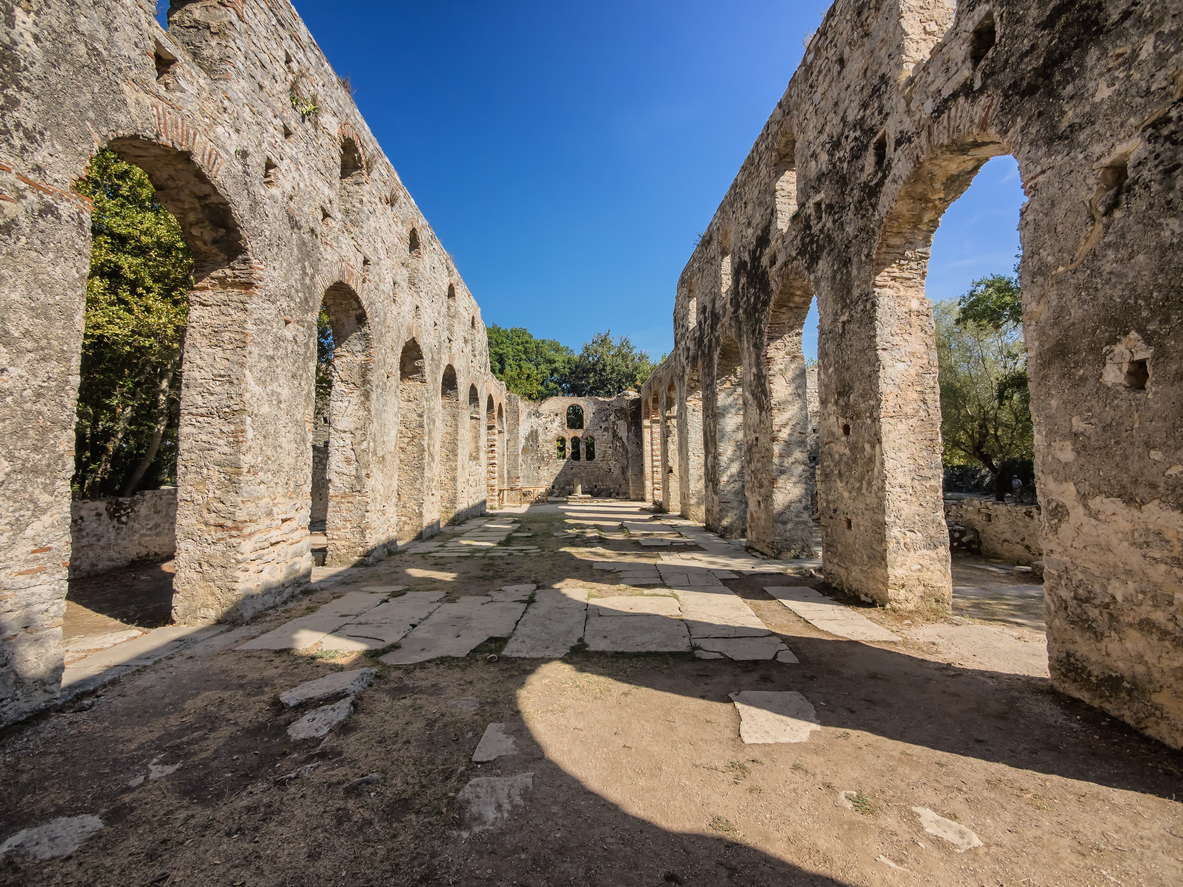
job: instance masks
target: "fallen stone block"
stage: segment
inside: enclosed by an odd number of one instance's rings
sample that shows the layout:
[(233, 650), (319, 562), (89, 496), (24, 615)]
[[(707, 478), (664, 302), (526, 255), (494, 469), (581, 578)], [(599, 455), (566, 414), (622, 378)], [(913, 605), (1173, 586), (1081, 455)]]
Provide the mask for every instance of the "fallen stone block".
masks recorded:
[(11, 853), (18, 852), (37, 861), (43, 861), (69, 856), (82, 846), (90, 837), (104, 827), (100, 818), (91, 814), (72, 817), (61, 817), (35, 828), (22, 830), (6, 840), (0, 847), (0, 862)]
[(457, 796), (457, 801), (466, 805), (467, 809), (464, 820), (464, 826), (459, 833), (463, 839), (488, 829), (508, 817), (514, 808), (524, 804), (524, 795), (533, 788), (533, 772), (506, 777), (477, 777), (470, 781)]
[(516, 753), (516, 744), (513, 736), (508, 733), (504, 724), (498, 723), (493, 723), (488, 725), (472, 757), (473, 763), (485, 763), (501, 757), (512, 755)]
[(315, 709), (297, 721), (288, 728), (288, 735), (292, 740), (321, 739), (350, 716), (354, 710), (353, 697), (348, 697), (335, 703)]
[(922, 826), (926, 832), (937, 837), (941, 838), (951, 844), (956, 852), (963, 853), (971, 849), (983, 846), (983, 843), (974, 832), (962, 825), (940, 816), (928, 808), (920, 807), (912, 807), (913, 811), (918, 814)]
[(793, 691), (744, 691), (729, 694), (740, 716), (740, 737), (745, 744), (794, 743), (807, 741), (811, 732), (820, 728), (814, 707), (800, 693)]
[(291, 690), (286, 691), (280, 695), (280, 700), (285, 706), (292, 708), (311, 701), (318, 701), (342, 695), (354, 696), (371, 683), (377, 670), (370, 668), (336, 673), (324, 677), (306, 682)]

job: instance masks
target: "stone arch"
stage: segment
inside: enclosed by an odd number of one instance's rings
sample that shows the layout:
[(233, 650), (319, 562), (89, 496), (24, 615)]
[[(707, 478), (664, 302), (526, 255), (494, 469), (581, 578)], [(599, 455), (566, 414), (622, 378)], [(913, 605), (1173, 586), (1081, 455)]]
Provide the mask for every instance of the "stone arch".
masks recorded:
[[(176, 553), (173, 604), (174, 618), (181, 621), (210, 621), (234, 611), (249, 613), (254, 604), (242, 600), (258, 579), (244, 575), (237, 566), (237, 540), (229, 528), (236, 518), (211, 513), (211, 500), (232, 498), (242, 478), (239, 469), (247, 435), (245, 409), (248, 308), (261, 278), (235, 210), (214, 180), (221, 168), (220, 156), (211, 145), (196, 152), (134, 136), (120, 136), (107, 143), (113, 152), (147, 172), (162, 205), (177, 219), (194, 258), (194, 276), (182, 360), (181, 406), (178, 433)], [(174, 120), (166, 129), (166, 141), (201, 149), (195, 134)]]
[(713, 446), (707, 448), (708, 460), (706, 475), (706, 512), (707, 526), (724, 537), (739, 538), (747, 533), (747, 509), (744, 446), (744, 366), (739, 340), (729, 333), (723, 339), (715, 356), (714, 384), (708, 391), (704, 422), (713, 432)]
[(654, 503), (662, 503), (664, 480), (662, 470), (662, 414), (660, 402), (660, 392), (654, 389), (651, 395), (644, 400), (648, 410), (648, 421), (644, 429), (648, 446), (647, 453), (646, 467), (649, 478), (649, 500)]
[(397, 500), (397, 533), (400, 544), (416, 539), (423, 530), (428, 458), (426, 426), (427, 416), (427, 378), (424, 355), (416, 339), (411, 338), (405, 344), (400, 354), (399, 365), (399, 426), (397, 443), (398, 475)]
[(496, 407), (493, 396), (489, 394), (487, 398), (486, 411), (486, 484), (487, 504), (489, 508), (496, 507), (498, 501), (498, 481), (499, 475), (498, 456), (498, 436)]
[[(876, 360), (866, 370), (877, 375), (875, 404), (822, 404), (822, 438), (837, 442), (825, 452), (819, 476), (826, 499), (823, 526), (823, 546), (839, 545), (848, 551), (873, 544), (877, 550), (845, 562), (882, 563), (882, 571), (862, 569), (827, 569), (832, 582), (888, 605), (906, 608), (930, 606), (948, 609), (951, 604), (950, 554), (943, 505), (940, 407), (933, 308), (924, 291), (932, 238), (946, 209), (967, 189), (984, 162), (1007, 152), (1005, 144), (987, 129), (955, 134), (921, 158), (902, 157), (889, 185), (888, 207), (873, 256), (871, 289), (875, 308)], [(853, 467), (876, 451), (883, 453), (873, 472), (878, 490), (871, 498), (862, 491), (842, 497), (829, 495), (842, 487), (843, 475), (854, 477)], [(974, 117), (963, 110), (950, 124), (973, 122)], [(820, 358), (827, 367), (831, 356), (823, 341)]]
[(676, 386), (672, 380), (664, 386), (661, 410), (661, 456), (662, 506), (668, 513), (679, 513), (681, 509), (681, 490), (678, 460), (680, 451), (678, 428), (678, 417), (679, 413)]
[(566, 428), (573, 430), (582, 430), (584, 427), (584, 409), (579, 405), (573, 404), (567, 407), (566, 416)]
[(368, 553), (370, 496), (369, 482), (372, 457), (372, 390), (373, 340), (366, 312), (356, 292), (345, 283), (335, 283), (325, 291), (322, 302), (332, 329), (333, 347), (327, 413), (328, 432), (326, 477), (327, 507), (325, 521), (326, 565), (343, 566), (355, 563)]
[(809, 448), (810, 434), (805, 361), (802, 345), (803, 328), (813, 300), (813, 289), (803, 269), (794, 265), (783, 272), (763, 322), (759, 360), (747, 375), (750, 390), (745, 391), (751, 478), (747, 488), (749, 546), (777, 557), (813, 557), (812, 508), (814, 481)]
[(441, 383), (441, 410), (442, 432), (439, 453), (440, 523), (444, 524), (452, 522), (460, 508), (460, 486), (461, 479), (459, 450), (461, 423), (461, 403), (457, 377), (454, 367), (449, 364), (444, 371)]

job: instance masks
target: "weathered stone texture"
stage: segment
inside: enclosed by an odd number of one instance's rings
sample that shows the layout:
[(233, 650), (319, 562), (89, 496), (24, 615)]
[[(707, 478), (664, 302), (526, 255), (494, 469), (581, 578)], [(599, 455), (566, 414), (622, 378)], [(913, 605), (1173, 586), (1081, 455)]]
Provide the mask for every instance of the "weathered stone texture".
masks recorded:
[[(569, 496), (579, 483), (583, 494), (629, 499), (635, 481), (633, 476), (642, 458), (639, 436), (639, 408), (634, 408), (635, 396), (625, 395), (614, 399), (554, 397), (534, 404), (511, 395), (510, 439), (517, 444), (510, 448), (509, 464), (516, 477), (512, 486), (548, 490), (554, 496)], [(582, 412), (582, 429), (568, 425), (568, 412), (573, 406)], [(593, 441), (594, 459), (587, 460), (588, 441)], [(558, 457), (560, 439), (564, 443), (562, 459)], [(579, 458), (575, 458), (577, 441)]]
[(176, 549), (175, 530), (177, 499), (175, 487), (141, 492), (132, 497), (95, 500), (76, 500), (72, 502), (71, 543), (69, 573), (71, 577), (86, 576), (141, 561), (165, 559), (172, 556)]
[(944, 509), (948, 526), (959, 525), (976, 530), (980, 539), (982, 556), (1003, 559), (1016, 564), (1028, 565), (1043, 558), (1040, 537), (1042, 518), (1039, 506), (1007, 503), (973, 497), (945, 498)]
[[(942, 215), (991, 156), (1014, 155), (1028, 196), (1020, 224), (1022, 282), (1044, 537), (1051, 670), (1056, 685), (1175, 745), (1183, 745), (1183, 387), (1180, 228), (1183, 193), (1178, 187), (1183, 99), (1183, 20), (1167, 2), (1030, 3), (902, 0), (882, 4), (837, 0), (808, 44), (805, 57), (680, 276), (674, 308), (675, 348), (643, 390), (644, 404), (660, 395), (662, 416), (684, 409), (684, 381), (702, 367), (706, 519), (715, 521), (726, 483), (717, 424), (724, 388), (714, 370), (737, 340), (744, 398), (744, 477), (749, 545), (789, 554), (808, 508), (807, 423), (801, 423), (800, 331), (812, 296), (820, 310), (818, 500), (828, 582), (894, 608), (945, 609), (951, 594), (948, 541), (942, 505), (938, 392), (932, 308), (923, 291), (931, 239)], [(669, 433), (655, 441), (663, 475), (646, 481), (646, 492), (668, 506)]]
[[(72, 190), (95, 151), (106, 145), (147, 171), (164, 205), (177, 217), (196, 259), (183, 365), (176, 526), (176, 617), (194, 622), (247, 617), (307, 584), (309, 574), (316, 319), (322, 300), (331, 311), (338, 345), (326, 469), (328, 557), (337, 564), (373, 558), (444, 520), (485, 509), (486, 431), (455, 435), (442, 385), (450, 370), (457, 390), (504, 413), (505, 390), (489, 373), (486, 333), (475, 301), (297, 14), (286, 0), (194, 0), (172, 4), (167, 32), (155, 22), (152, 2), (95, 3), (55, 0), (44, 3), (0, 2), (0, 305), (0, 414), (7, 432), (0, 446), (5, 509), (0, 510), (0, 545), (5, 566), (0, 594), (0, 724), (8, 723), (56, 697), (61, 667), (60, 634), (68, 565), (74, 411), (90, 242), (88, 202)], [(403, 352), (412, 341), (419, 350), (421, 391), (408, 418)]]

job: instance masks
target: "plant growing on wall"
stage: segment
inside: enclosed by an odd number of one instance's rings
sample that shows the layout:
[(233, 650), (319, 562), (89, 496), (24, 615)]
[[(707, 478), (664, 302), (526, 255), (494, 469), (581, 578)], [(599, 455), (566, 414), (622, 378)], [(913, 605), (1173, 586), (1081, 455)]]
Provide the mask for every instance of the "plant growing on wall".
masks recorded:
[(91, 498), (134, 493), (137, 489), (175, 483), (182, 353), (193, 267), (192, 257), (177, 220), (161, 205), (146, 173), (107, 149), (96, 154), (77, 190), (93, 200), (91, 261), (88, 279), (76, 430), (76, 464), (72, 487), (75, 495)]
[(1009, 488), (1010, 476), (1019, 466), (1034, 459), (1033, 432), (1027, 372), (1027, 358), (1022, 338), (1021, 294), (1017, 278), (1005, 274), (975, 280), (969, 292), (954, 301), (938, 303), (935, 309), (943, 442), (943, 461), (947, 467), (982, 466), (992, 473), (995, 498), (1001, 501)]

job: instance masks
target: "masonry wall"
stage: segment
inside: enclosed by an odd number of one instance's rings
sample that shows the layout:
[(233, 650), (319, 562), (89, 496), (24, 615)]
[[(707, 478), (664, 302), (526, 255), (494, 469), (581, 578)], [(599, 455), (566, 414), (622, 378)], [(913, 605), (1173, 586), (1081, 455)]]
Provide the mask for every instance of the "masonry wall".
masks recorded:
[(131, 497), (94, 500), (73, 500), (71, 508), (71, 544), (69, 574), (71, 578), (87, 576), (142, 561), (164, 560), (172, 557), (176, 551), (175, 530), (177, 499), (175, 487), (141, 492)]
[[(516, 448), (522, 488), (546, 488), (559, 497), (570, 495), (578, 482), (584, 495), (631, 499), (638, 465), (641, 461), (639, 423), (639, 403), (634, 396), (625, 395), (614, 399), (555, 397), (536, 403), (520, 400), (516, 424), (520, 435)], [(568, 427), (567, 416), (570, 406), (583, 410), (583, 429)], [(595, 459), (590, 461), (585, 458), (588, 438), (595, 440)], [(572, 438), (580, 441), (580, 460), (573, 459)], [(563, 459), (557, 457), (557, 444), (560, 438), (565, 442)]]
[[(195, 258), (181, 400), (176, 531), (175, 617), (188, 623), (247, 618), (306, 586), (309, 579), (316, 318), (323, 301), (333, 297), (336, 322), (349, 330), (349, 371), (333, 385), (350, 406), (331, 418), (326, 535), (337, 563), (370, 561), (440, 522), (439, 479), (457, 477), (461, 513), (479, 513), (487, 503), (482, 470), (471, 471), (469, 437), (461, 435), (454, 464), (440, 465), (441, 381), (450, 366), (461, 392), (504, 408), (505, 390), (489, 372), (486, 333), (476, 302), (297, 14), (286, 0), (194, 0), (172, 3), (167, 31), (156, 24), (152, 0), (105, 3), (55, 0), (4, 5), (0, 35), (0, 89), (8, 101), (0, 123), (0, 319), (0, 421), (8, 431), (0, 442), (5, 501), (0, 518), (0, 724), (8, 723), (56, 698), (62, 664), (60, 642), (70, 545), (74, 418), (90, 238), (90, 204), (73, 190), (93, 154), (105, 145), (147, 171), (163, 204), (177, 217)], [(418, 422), (426, 480), (400, 530), (398, 437)], [(401, 415), (399, 358), (412, 342), (421, 352), (425, 392), (421, 416)], [(483, 466), (487, 451), (482, 428), (476, 461)]]
[(945, 498), (944, 507), (947, 523), (972, 528), (978, 532), (983, 556), (1002, 559), (1018, 564), (1029, 565), (1043, 557), (1041, 539), (1042, 518), (1040, 507), (1008, 503), (974, 497)]
[[(1178, 603), (1183, 592), (1183, 315), (1177, 224), (1183, 205), (1178, 179), (1178, 146), (1183, 138), (1183, 21), (1165, 2), (1032, 4), (1011, 0), (891, 0), (883, 4), (837, 0), (810, 41), (799, 66), (677, 282), (673, 315), (676, 346), (641, 394), (663, 393), (699, 371), (708, 390), (729, 336), (738, 339), (745, 395), (744, 485), (750, 490), (748, 538), (759, 528), (779, 553), (790, 553), (809, 492), (784, 451), (778, 397), (791, 399), (800, 330), (813, 297), (820, 314), (818, 499), (827, 581), (896, 609), (947, 610), (952, 584), (941, 487), (940, 418), (933, 316), (923, 288), (933, 234), (943, 214), (990, 156), (1015, 156), (1028, 200), (1021, 213), (1021, 278), (1036, 445), (1036, 479), (1043, 510), (1050, 666), (1054, 684), (1173, 745), (1183, 746), (1183, 632)], [(710, 415), (704, 424), (708, 516), (719, 482)], [(716, 399), (707, 389), (703, 402), (710, 414)]]

